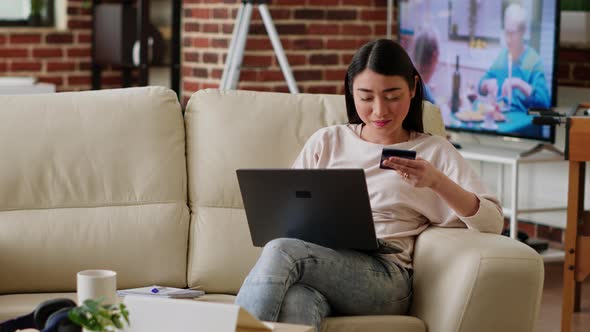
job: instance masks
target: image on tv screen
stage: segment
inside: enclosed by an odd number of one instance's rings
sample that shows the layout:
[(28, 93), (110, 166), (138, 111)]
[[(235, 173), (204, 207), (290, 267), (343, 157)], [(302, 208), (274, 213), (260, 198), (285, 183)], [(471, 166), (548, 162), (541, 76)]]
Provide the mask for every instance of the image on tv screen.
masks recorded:
[(550, 126), (539, 126), (532, 123), (533, 116), (526, 112), (532, 108), (549, 108), (555, 105), (556, 46), (559, 26), (557, 0), (484, 1), (478, 0), (401, 0), (399, 10), (399, 41), (410, 55), (423, 80), (426, 99), (439, 106), (447, 129), (525, 138), (554, 142), (554, 128)]

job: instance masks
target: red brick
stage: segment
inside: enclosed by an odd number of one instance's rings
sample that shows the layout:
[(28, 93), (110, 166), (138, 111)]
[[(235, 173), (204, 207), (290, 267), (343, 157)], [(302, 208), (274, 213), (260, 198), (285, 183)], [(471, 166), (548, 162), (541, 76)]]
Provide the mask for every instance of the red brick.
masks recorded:
[(12, 62), (10, 66), (10, 70), (13, 71), (40, 71), (42, 66), (41, 63), (37, 62), (24, 62), (26, 61), (20, 62)]
[(272, 4), (277, 6), (282, 5), (290, 5), (288, 6), (294, 5), (298, 5), (302, 6), (305, 5), (306, 0), (273, 0), (272, 3)]
[(222, 24), (222, 32), (226, 34), (232, 34), (233, 32), (233, 30), (234, 24)]
[(276, 24), (276, 29), (278, 34), (281, 35), (302, 35), (307, 33), (306, 26), (305, 24)]
[(216, 79), (220, 79), (222, 76), (222, 70), (220, 69), (213, 69), (211, 72), (210, 77)]
[(194, 92), (195, 91), (199, 90), (199, 84), (195, 82), (184, 81), (183, 84), (183, 90), (188, 91)]
[(259, 38), (253, 37), (255, 38), (248, 38), (246, 42), (246, 46), (245, 49), (250, 50), (269, 50), (273, 49), (270, 39), (266, 38)]
[(371, 35), (372, 31), (371, 32), (371, 27), (367, 25), (344, 25), (342, 28), (342, 35), (349, 35), (362, 36)]
[(184, 24), (184, 31), (187, 32), (196, 32), (200, 31), (200, 25), (201, 24), (192, 22), (188, 22)]
[(10, 44), (37, 44), (41, 42), (41, 35), (39, 34), (11, 34), (9, 40)]
[(0, 49), (0, 58), (24, 58), (28, 56), (28, 50), (19, 48), (18, 49), (14, 48), (9, 48), (11, 49), (2, 48), (4, 49)]
[(70, 33), (50, 33), (52, 34), (48, 34), (45, 38), (46, 42), (50, 44), (72, 44), (74, 39), (72, 34)]
[(82, 62), (78, 63), (78, 70), (82, 71), (91, 70), (92, 68), (92, 63), (90, 62)]
[(308, 33), (311, 35), (323, 35), (332, 34), (334, 35), (339, 33), (340, 29), (339, 25), (335, 24), (310, 24), (308, 27)]
[(68, 84), (69, 85), (90, 85), (91, 83), (91, 79), (90, 75), (86, 76), (70, 76), (67, 78)]
[(338, 49), (355, 50), (366, 42), (365, 40), (353, 39), (329, 39), (327, 42), (326, 48), (329, 49)]
[(264, 70), (259, 73), (259, 80), (262, 81), (279, 81), (284, 80), (284, 76), (280, 70)]
[(270, 11), (271, 16), (275, 22), (281, 20), (287, 20), (291, 18), (292, 16), (292, 11), (291, 9), (287, 9), (271, 8)]
[(77, 42), (80, 43), (91, 43), (92, 41), (92, 36), (91, 34), (83, 33), (79, 33), (77, 37)]
[(0, 45), (5, 44), (7, 40), (7, 39), (6, 35), (1, 35), (0, 33)]
[(229, 46), (229, 40), (227, 39), (214, 38), (210, 40), (210, 46), (213, 48), (220, 48), (227, 49)]
[(92, 27), (92, 21), (88, 20), (82, 20), (70, 19), (67, 24), (69, 29), (91, 29)]
[(294, 70), (293, 73), (294, 76), (297, 81), (317, 81), (322, 80), (322, 71), (318, 70)]
[(7, 62), (0, 62), (0, 72), (4, 72), (8, 71), (8, 66)]
[(342, 54), (341, 57), (341, 63), (348, 66), (352, 60), (352, 59), (354, 55), (353, 53), (349, 54)]
[(67, 56), (72, 58), (73, 57), (90, 57), (91, 55), (91, 49), (89, 48), (68, 48), (67, 51)]
[(190, 17), (195, 18), (207, 19), (211, 16), (211, 12), (209, 9), (201, 8), (196, 8), (194, 9), (189, 9), (189, 15), (186, 16)]
[(324, 47), (324, 42), (320, 39), (299, 39), (293, 41), (293, 49), (311, 50), (314, 49), (323, 49)]
[(295, 19), (306, 20), (323, 20), (325, 17), (326, 12), (324, 10), (316, 9), (298, 9), (294, 11), (294, 15)]
[(48, 62), (46, 65), (46, 69), (48, 72), (65, 71), (71, 71), (75, 70), (75, 63), (69, 62)]
[(333, 80), (339, 81), (343, 81), (345, 77), (346, 73), (346, 69), (342, 69), (340, 70), (327, 70), (323, 73), (325, 73), (325, 79), (331, 81), (335, 81)]
[(212, 11), (212, 17), (216, 19), (225, 19), (229, 17), (229, 13), (228, 9), (224, 8), (214, 8)]
[(370, 1), (366, 0), (340, 0), (342, 1), (342, 5), (352, 5), (357, 7), (360, 6), (368, 6), (372, 5)]
[(267, 67), (271, 65), (272, 63), (273, 57), (271, 56), (259, 55), (245, 55), (243, 61), (243, 65), (246, 66), (250, 66)]
[(207, 69), (203, 68), (193, 68), (192, 71), (192, 76), (195, 77), (207, 78), (208, 77), (208, 73)]
[(287, 56), (289, 63), (292, 67), (295, 66), (307, 65), (307, 55), (295, 55), (289, 54)]
[(240, 80), (247, 82), (254, 82), (259, 81), (258, 77), (258, 73), (260, 73), (256, 70), (248, 69), (244, 69), (240, 71)]
[(63, 78), (60, 76), (38, 76), (38, 81), (48, 83), (52, 83), (56, 85), (56, 86), (60, 86), (63, 85)]
[(204, 53), (203, 56), (203, 62), (206, 63), (217, 63), (219, 58), (218, 54), (214, 53)]
[(329, 86), (325, 85), (323, 86), (311, 86), (307, 91), (310, 93), (333, 94), (336, 94), (338, 90), (339, 89), (335, 86)]
[(387, 17), (387, 11), (385, 10), (380, 9), (376, 10), (361, 10), (360, 12), (360, 16), (361, 20), (366, 21), (372, 22), (379, 21), (386, 21)]
[(357, 18), (357, 11), (355, 10), (328, 10), (326, 13), (326, 19), (331, 20), (356, 20)]
[(194, 52), (185, 52), (184, 55), (184, 60), (188, 62), (196, 62), (200, 61), (200, 58), (198, 53)]
[(315, 65), (334, 65), (339, 63), (339, 59), (338, 55), (334, 54), (316, 54), (310, 56), (310, 64)]
[(60, 48), (38, 48), (32, 50), (34, 58), (38, 57), (43, 58), (51, 58), (62, 57), (63, 55), (63, 50)]
[(204, 48), (209, 47), (210, 43), (210, 40), (207, 38), (188, 38), (191, 40), (190, 45), (194, 47), (200, 48)]
[(210, 24), (203, 24), (203, 28), (202, 31), (206, 33), (215, 33), (219, 32), (220, 29), (219, 24), (214, 24), (208, 23)]
[(314, 1), (310, 1), (309, 4), (311, 6), (322, 6), (337, 5), (339, 4), (339, 0), (312, 0)]

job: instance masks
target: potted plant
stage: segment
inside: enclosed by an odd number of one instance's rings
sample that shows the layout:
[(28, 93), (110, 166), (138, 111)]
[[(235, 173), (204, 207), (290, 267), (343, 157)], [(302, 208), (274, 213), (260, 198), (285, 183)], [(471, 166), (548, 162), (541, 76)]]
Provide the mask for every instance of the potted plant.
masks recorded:
[(101, 304), (103, 298), (98, 300), (87, 300), (81, 305), (70, 310), (68, 316), (73, 323), (82, 327), (84, 331), (111, 332), (121, 329), (123, 329), (125, 321), (129, 325), (129, 313), (124, 304), (104, 305)]
[(43, 10), (45, 7), (45, 0), (30, 0), (30, 13), (29, 18), (28, 20), (30, 25), (35, 26), (40, 26), (42, 22), (42, 14)]

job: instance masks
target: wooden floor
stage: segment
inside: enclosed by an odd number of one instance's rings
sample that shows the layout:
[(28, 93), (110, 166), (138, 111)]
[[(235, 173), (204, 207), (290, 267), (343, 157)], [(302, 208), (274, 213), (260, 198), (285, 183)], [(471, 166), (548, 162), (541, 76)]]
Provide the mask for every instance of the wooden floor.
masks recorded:
[[(563, 276), (563, 267), (562, 263), (547, 263), (545, 266), (545, 276), (544, 289), (539, 317), (536, 329), (537, 332), (559, 332), (561, 325), (562, 282)], [(586, 332), (590, 331), (590, 278), (586, 278), (582, 286), (581, 309), (581, 313), (575, 313), (572, 320), (572, 332)]]

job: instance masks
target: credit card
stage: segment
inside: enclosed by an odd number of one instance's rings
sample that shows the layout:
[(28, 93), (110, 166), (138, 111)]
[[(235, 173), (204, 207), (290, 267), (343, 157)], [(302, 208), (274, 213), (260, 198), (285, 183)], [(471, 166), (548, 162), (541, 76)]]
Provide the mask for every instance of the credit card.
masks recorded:
[(379, 167), (383, 169), (393, 169), (391, 168), (383, 165), (383, 161), (388, 158), (391, 157), (398, 157), (402, 158), (415, 160), (416, 156), (416, 151), (412, 150), (395, 149), (389, 148), (383, 148)]

